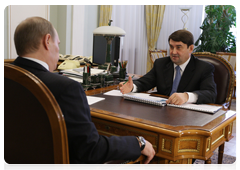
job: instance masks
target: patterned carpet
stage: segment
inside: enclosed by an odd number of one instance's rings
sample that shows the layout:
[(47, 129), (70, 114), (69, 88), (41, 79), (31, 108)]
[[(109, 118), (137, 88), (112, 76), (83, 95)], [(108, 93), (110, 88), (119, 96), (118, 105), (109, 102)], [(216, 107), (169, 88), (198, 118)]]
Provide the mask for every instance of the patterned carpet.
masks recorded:
[[(238, 168), (238, 158), (236, 157), (231, 156), (223, 154), (225, 155), (223, 155), (222, 168), (220, 169), (225, 170), (237, 170)], [(212, 163), (211, 164), (211, 170), (217, 170), (218, 158), (218, 154), (217, 150), (215, 150), (213, 156), (211, 158)], [(202, 160), (197, 159), (194, 163), (194, 167), (193, 165), (192, 170), (203, 170), (204, 168), (204, 161)]]

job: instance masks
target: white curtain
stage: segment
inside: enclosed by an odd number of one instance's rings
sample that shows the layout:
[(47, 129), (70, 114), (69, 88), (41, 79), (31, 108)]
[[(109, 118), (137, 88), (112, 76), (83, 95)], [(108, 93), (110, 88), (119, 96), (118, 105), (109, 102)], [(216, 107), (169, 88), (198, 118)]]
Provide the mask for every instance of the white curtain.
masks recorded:
[(111, 25), (113, 26), (117, 26), (123, 29), (126, 33), (125, 37), (121, 37), (121, 40), (119, 61), (127, 60), (128, 61), (127, 68), (127, 72), (136, 74), (143, 75), (146, 73), (147, 52), (147, 43), (146, 26), (145, 21), (144, 6), (142, 5), (113, 5), (112, 12), (112, 19), (113, 21)]
[[(165, 10), (162, 26), (158, 40), (156, 45), (157, 49), (166, 50), (168, 51), (168, 56), (169, 54), (169, 49), (168, 38), (171, 33), (180, 29), (183, 29), (183, 25), (184, 25), (181, 19), (184, 14), (181, 12), (180, 7), (185, 7), (182, 5), (166, 5)], [(194, 44), (200, 35), (201, 31), (200, 26), (202, 25), (203, 17), (203, 5), (189, 5), (186, 7), (191, 7), (190, 11), (187, 13), (188, 17), (188, 20), (186, 26), (188, 31), (189, 31), (193, 34), (194, 38)], [(183, 18), (185, 22), (186, 20), (186, 16)]]

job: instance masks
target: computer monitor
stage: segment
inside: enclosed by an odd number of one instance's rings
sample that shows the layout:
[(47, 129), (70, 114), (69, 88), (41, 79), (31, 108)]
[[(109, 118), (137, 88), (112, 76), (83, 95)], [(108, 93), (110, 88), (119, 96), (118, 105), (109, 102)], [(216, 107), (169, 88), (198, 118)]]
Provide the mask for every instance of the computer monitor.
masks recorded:
[[(93, 63), (98, 64), (104, 64), (106, 59), (107, 45), (107, 41), (105, 37), (103, 36), (93, 36)], [(120, 42), (120, 37), (116, 37), (112, 40), (111, 49), (111, 64), (117, 67), (118, 65), (119, 56)]]

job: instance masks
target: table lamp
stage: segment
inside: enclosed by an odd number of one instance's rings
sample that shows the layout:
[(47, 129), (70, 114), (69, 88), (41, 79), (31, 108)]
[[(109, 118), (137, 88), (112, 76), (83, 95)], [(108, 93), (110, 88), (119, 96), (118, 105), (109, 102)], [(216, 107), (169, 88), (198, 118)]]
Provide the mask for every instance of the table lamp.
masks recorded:
[(104, 36), (106, 38), (107, 42), (107, 50), (106, 54), (105, 65), (107, 65), (107, 68), (110, 69), (111, 63), (111, 48), (112, 40), (116, 37), (125, 36), (126, 32), (122, 29), (118, 27), (114, 26), (111, 26), (111, 24), (112, 20), (109, 20), (108, 26), (102, 26), (97, 28), (93, 31), (93, 35), (98, 36)]

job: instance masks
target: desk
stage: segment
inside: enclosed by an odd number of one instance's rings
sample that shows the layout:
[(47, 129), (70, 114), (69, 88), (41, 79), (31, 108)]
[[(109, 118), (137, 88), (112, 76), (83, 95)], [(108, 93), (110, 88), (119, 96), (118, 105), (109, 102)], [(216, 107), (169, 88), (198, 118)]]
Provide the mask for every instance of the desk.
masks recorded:
[[(162, 107), (145, 104), (127, 100), (125, 100), (121, 97), (104, 96), (106, 99), (90, 106), (92, 120), (95, 124), (98, 130), (99, 134), (108, 136), (115, 135), (123, 136), (126, 135), (142, 136), (150, 142), (151, 142), (156, 152), (155, 156), (151, 163), (162, 163), (166, 164), (173, 163), (192, 163), (192, 158), (205, 160), (206, 163), (211, 163), (210, 157), (212, 156), (215, 149), (219, 147), (220, 151), (219, 164), (221, 162), (225, 141), (229, 141), (232, 137), (232, 130), (233, 122), (236, 118), (236, 113), (228, 110), (221, 110), (220, 113), (216, 113), (213, 115), (201, 112), (199, 112), (170, 107)], [(118, 86), (112, 86), (102, 89), (90, 90), (85, 93), (88, 95), (94, 95), (102, 97), (101, 91), (105, 92), (115, 88)], [(194, 117), (194, 114), (196, 119), (190, 120), (188, 119)], [(156, 119), (161, 116), (163, 120)], [(183, 125), (187, 122), (188, 125)]]

